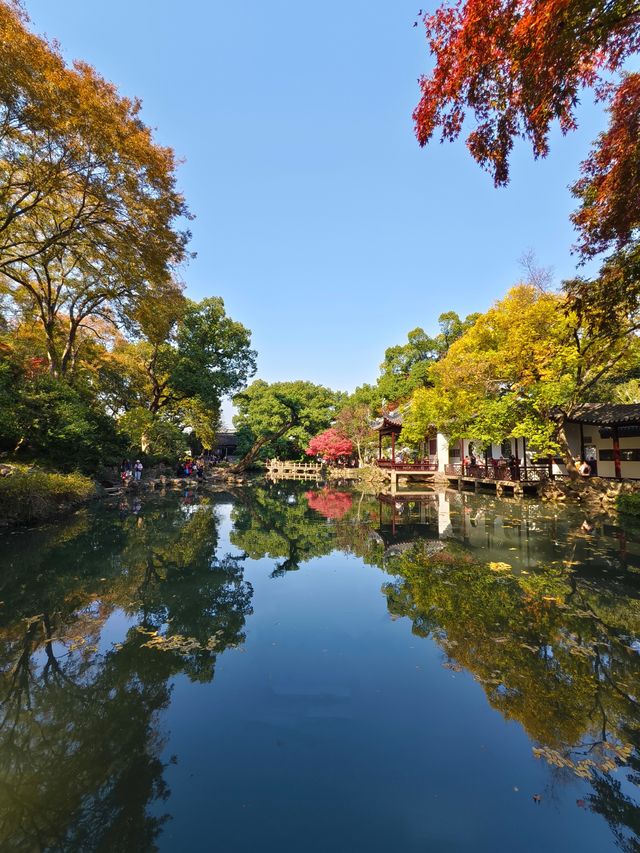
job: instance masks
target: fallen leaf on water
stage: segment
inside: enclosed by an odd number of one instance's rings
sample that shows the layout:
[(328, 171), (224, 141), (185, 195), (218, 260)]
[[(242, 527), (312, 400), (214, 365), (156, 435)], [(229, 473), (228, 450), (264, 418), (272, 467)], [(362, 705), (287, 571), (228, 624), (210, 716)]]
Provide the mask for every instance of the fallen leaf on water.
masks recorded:
[(533, 797), (533, 801), (537, 804), (539, 804), (540, 803), (542, 798), (541, 795), (538, 794), (534, 794)]
[(586, 808), (586, 805), (585, 800), (581, 799), (577, 799), (576, 801), (576, 805), (580, 808)]

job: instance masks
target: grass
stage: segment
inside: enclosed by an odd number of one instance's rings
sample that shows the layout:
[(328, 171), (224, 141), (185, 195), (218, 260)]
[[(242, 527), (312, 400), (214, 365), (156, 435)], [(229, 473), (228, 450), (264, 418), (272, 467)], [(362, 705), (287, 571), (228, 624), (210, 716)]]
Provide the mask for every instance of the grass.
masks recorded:
[(92, 480), (78, 473), (63, 474), (12, 466), (11, 474), (0, 478), (0, 520), (13, 524), (27, 524), (41, 522), (84, 503), (96, 494), (96, 486)]

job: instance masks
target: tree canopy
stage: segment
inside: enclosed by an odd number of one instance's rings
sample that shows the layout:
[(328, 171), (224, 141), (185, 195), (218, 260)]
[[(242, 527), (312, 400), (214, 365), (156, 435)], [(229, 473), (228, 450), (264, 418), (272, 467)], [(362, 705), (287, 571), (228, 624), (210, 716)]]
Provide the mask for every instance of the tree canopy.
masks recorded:
[(140, 118), (140, 102), (127, 99), (84, 62), (68, 68), (56, 46), (27, 31), (27, 20), (17, 4), (2, 2), (0, 6), (0, 165), (0, 286), (22, 310), (29, 313), (44, 329), (50, 370), (55, 375), (66, 373), (72, 361), (75, 342), (81, 329), (90, 330), (96, 317), (112, 322), (129, 311), (147, 292), (162, 284), (185, 257), (189, 233), (181, 226), (190, 215), (176, 184), (176, 159), (171, 149), (158, 145)]
[(476, 123), (466, 142), (473, 157), (492, 172), (497, 185), (508, 181), (508, 159), (516, 136), (530, 140), (535, 156), (547, 155), (550, 126), (556, 119), (565, 133), (576, 126), (575, 113), (582, 87), (595, 87), (603, 97), (606, 93), (607, 75), (620, 69), (627, 58), (638, 50), (640, 43), (640, 6), (627, 0), (595, 0), (589, 4), (578, 0), (539, 0), (534, 4), (523, 0), (466, 0), (458, 4), (443, 3), (434, 13), (423, 16), (428, 43), (436, 64), (431, 74), (421, 79), (422, 98), (414, 114), (418, 139), (424, 146), (438, 127), (444, 139), (455, 139), (462, 131), (467, 110), (472, 113)]
[(241, 434), (245, 453), (239, 464), (240, 469), (246, 467), (257, 459), (274, 452), (279, 441), (286, 440), (289, 449), (288, 458), (300, 458), (312, 437), (330, 425), (342, 397), (339, 393), (307, 381), (279, 382), (270, 384), (262, 380), (256, 380), (246, 390), (233, 397), (238, 412), (234, 418), (234, 424)]

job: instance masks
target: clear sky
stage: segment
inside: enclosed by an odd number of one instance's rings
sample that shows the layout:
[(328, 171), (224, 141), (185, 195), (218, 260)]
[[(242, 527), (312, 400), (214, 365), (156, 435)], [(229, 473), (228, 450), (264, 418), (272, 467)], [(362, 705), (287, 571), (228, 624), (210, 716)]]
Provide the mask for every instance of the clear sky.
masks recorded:
[(386, 347), (404, 341), (407, 332), (418, 325), (435, 332), (439, 313), (453, 309), (462, 314), (485, 309), (519, 278), (521, 253), (534, 248), (541, 265), (553, 267), (559, 280), (576, 272), (570, 249), (574, 236), (568, 216), (575, 205), (567, 189), (604, 118), (590, 103), (580, 110), (581, 130), (565, 138), (555, 134), (550, 157), (536, 163), (525, 145), (515, 149), (510, 188), (497, 190), (468, 154), (463, 142), (420, 149), (413, 135), (411, 114), (419, 96), (417, 78), (430, 64), (423, 29), (412, 26), (419, 4), (405, 0), (326, 0), (322, 3), (299, 3), (292, 0), (108, 0), (25, 0), (34, 30), (60, 40), (65, 57), (86, 59), (125, 93), (143, 99), (143, 117), (184, 161), (178, 178), (194, 216), (192, 249), (198, 254), (182, 274), (192, 299), (221, 294), (231, 316), (250, 328), (259, 357), (259, 376), (269, 381), (303, 378), (345, 390), (375, 379)]

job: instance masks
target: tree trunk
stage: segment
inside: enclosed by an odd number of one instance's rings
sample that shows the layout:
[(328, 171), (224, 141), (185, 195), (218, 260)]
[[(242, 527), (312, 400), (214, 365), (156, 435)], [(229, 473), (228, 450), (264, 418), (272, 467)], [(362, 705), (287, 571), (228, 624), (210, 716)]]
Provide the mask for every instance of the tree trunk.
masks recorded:
[(141, 449), (142, 453), (147, 453), (150, 447), (150, 438), (147, 432), (143, 431), (141, 438)]
[(284, 435), (296, 424), (297, 420), (290, 421), (276, 433), (256, 440), (248, 452), (232, 469), (235, 473), (240, 473), (247, 469), (255, 460), (262, 449), (269, 443), (277, 440)]
[(65, 376), (70, 368), (72, 373), (75, 363), (75, 355), (74, 348), (77, 332), (77, 326), (72, 323), (67, 339), (60, 363), (60, 375)]
[(560, 446), (569, 477), (573, 480), (579, 479), (580, 475), (569, 446), (568, 438), (566, 434), (566, 419), (562, 418), (559, 425), (557, 435), (558, 442)]
[(46, 340), (47, 354), (49, 365), (49, 373), (53, 376), (58, 378), (61, 374), (61, 369), (60, 360), (54, 338), (54, 322), (44, 323), (44, 328)]

